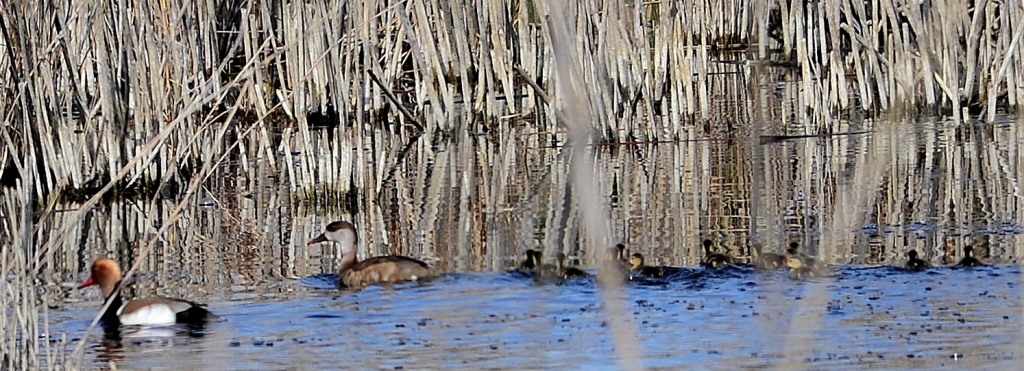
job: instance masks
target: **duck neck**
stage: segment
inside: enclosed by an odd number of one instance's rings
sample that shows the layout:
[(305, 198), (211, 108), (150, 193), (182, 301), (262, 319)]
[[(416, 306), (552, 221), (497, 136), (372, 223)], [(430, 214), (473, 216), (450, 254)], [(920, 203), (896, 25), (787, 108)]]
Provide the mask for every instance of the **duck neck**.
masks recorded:
[(358, 262), (356, 251), (357, 250), (355, 245), (343, 247), (343, 254), (339, 269), (339, 276), (342, 276), (346, 272)]
[(117, 289), (120, 285), (122, 281), (118, 281), (108, 287), (102, 287), (103, 294), (106, 301), (110, 301), (110, 304), (104, 312), (101, 319), (105, 326), (115, 326), (119, 325), (118, 314), (119, 309), (123, 306), (123, 302), (121, 294)]

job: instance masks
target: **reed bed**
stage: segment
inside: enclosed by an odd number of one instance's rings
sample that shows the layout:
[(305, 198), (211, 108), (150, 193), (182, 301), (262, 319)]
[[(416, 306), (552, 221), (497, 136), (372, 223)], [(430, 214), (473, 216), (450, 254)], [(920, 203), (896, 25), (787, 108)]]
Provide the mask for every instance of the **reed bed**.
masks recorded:
[[(609, 142), (679, 141), (739, 130), (753, 139), (767, 116), (766, 130), (787, 131), (786, 121), (797, 121), (806, 133), (841, 131), (852, 119), (884, 112), (900, 114), (949, 113), (957, 123), (974, 118), (993, 119), (999, 109), (1014, 109), (1024, 100), (1019, 20), (1024, 7), (1018, 3), (941, 1), (769, 3), (728, 0), (673, 2), (581, 1), (552, 6), (530, 1), (441, 2), (311, 2), (233, 1), (219, 3), (151, 0), (117, 4), (8, 2), (0, 6), (0, 77), (9, 82), (0, 98), (0, 157), (2, 185), (16, 187), (18, 196), (3, 197), (3, 246), (21, 246), (21, 255), (4, 256), (5, 272), (38, 272), (93, 205), (105, 199), (187, 197), (226, 174), (243, 173), (232, 185), (261, 198), (259, 174), (269, 174), (286, 187), (288, 200), (347, 205), (348, 212), (396, 196), (381, 193), (408, 180), (397, 164), (431, 167), (433, 148), (416, 141), (470, 140), (468, 131), (512, 149), (517, 134), (538, 135), (536, 147), (569, 140), (575, 145)], [(742, 164), (705, 185), (722, 180), (757, 187), (749, 172), (770, 186), (776, 175), (758, 161)], [(600, 210), (586, 198), (575, 200), (587, 207), (584, 236), (567, 233), (551, 238), (603, 243), (612, 237), (598, 235)], [(1014, 186), (1006, 182), (976, 189), (949, 183), (944, 202), (961, 200), (977, 191), (992, 195)], [(745, 153), (772, 159), (776, 154), (751, 142), (742, 152), (679, 158), (680, 163), (740, 157)], [(573, 178), (549, 175), (568, 184), (586, 182), (586, 153), (576, 146), (572, 152)], [(810, 218), (767, 200), (755, 209), (790, 216), (790, 222), (807, 227)], [(817, 187), (815, 205), (828, 205), (843, 194), (828, 182), (808, 183)], [(381, 212), (380, 220), (402, 231), (424, 223)], [(54, 226), (55, 237), (38, 246), (30, 243), (42, 224)], [(970, 169), (998, 168), (1000, 156), (975, 147), (975, 153), (997, 159), (971, 164)], [(498, 163), (508, 169), (518, 166), (510, 156), (502, 159), (476, 157), (480, 166)], [(566, 205), (574, 196), (566, 187), (543, 202)], [(550, 220), (577, 221), (573, 211), (553, 209)], [(55, 212), (67, 202), (78, 208), (54, 225)], [(757, 225), (753, 229), (781, 235), (790, 225)], [(19, 323), (23, 340), (39, 320), (33, 317)], [(744, 222), (724, 217), (700, 222), (742, 226)], [(626, 225), (629, 234), (646, 235), (650, 225)], [(501, 186), (509, 181), (482, 171), (472, 179), (491, 179)], [(468, 205), (480, 211), (495, 204), (488, 198)], [(881, 202), (861, 193), (857, 201), (866, 207)], [(29, 344), (12, 340), (2, 348), (16, 350)], [(436, 193), (446, 185), (441, 181), (421, 190)], [(809, 163), (805, 171), (821, 170), (829, 164)], [(32, 296), (10, 296), (19, 306)], [(854, 175), (879, 180), (879, 166), (875, 173)], [(672, 205), (692, 206), (687, 199), (677, 198)], [(729, 201), (702, 199), (709, 207)], [(948, 156), (942, 169), (956, 168)], [(475, 238), (487, 233), (476, 223)], [(679, 187), (662, 178), (661, 187)]]
[[(747, 116), (754, 106), (741, 90), (766, 84), (793, 84), (789, 102), (768, 113), (828, 127), (837, 118), (881, 111), (901, 113), (948, 112), (959, 120), (973, 117), (992, 118), (999, 109), (1020, 104), (1021, 66), (1018, 20), (1024, 7), (1012, 2), (987, 2), (978, 7), (958, 1), (767, 3), (726, 0), (675, 2), (590, 1), (570, 4), (559, 19), (548, 8), (530, 1), (442, 2), (294, 2), (238, 1), (211, 3), (141, 1), (117, 6), (11, 3), (2, 7), (4, 52), (0, 54), (0, 76), (12, 82), (0, 100), (10, 144), (0, 147), (0, 161), (21, 156), (30, 140), (39, 148), (37, 195), (60, 193), (84, 199), (100, 188), (140, 152), (143, 144), (160, 135), (160, 147), (135, 164), (117, 188), (147, 196), (183, 184), (205, 150), (241, 160), (284, 157), (299, 164), (287, 177), (296, 189), (353, 176), (344, 148), (367, 145), (367, 130), (403, 133), (493, 129), (557, 133), (568, 127), (555, 114), (565, 107), (555, 63), (551, 32), (555, 20), (573, 33), (566, 46), (579, 56), (579, 74), (590, 117), (588, 134), (594, 141), (676, 140), (690, 137), (716, 121), (716, 105), (728, 100)], [(259, 122), (234, 151), (194, 136), (235, 104), (241, 111), (239, 121)], [(310, 129), (354, 128), (348, 139), (313, 139)], [(304, 156), (324, 146), (339, 156)], [(187, 116), (180, 113), (193, 102), (199, 106)], [(168, 122), (182, 120), (165, 133)], [(215, 125), (236, 125), (219, 119)], [(721, 77), (739, 75), (727, 83)]]

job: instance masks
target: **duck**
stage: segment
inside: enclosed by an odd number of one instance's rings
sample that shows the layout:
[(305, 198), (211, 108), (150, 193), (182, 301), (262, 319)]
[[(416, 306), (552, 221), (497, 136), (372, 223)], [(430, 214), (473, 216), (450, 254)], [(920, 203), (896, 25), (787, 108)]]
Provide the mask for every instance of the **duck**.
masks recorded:
[(638, 253), (633, 253), (630, 257), (629, 261), (630, 261), (632, 276), (637, 276), (651, 278), (665, 278), (665, 271), (663, 267), (649, 266), (645, 265), (644, 255)]
[(821, 271), (827, 268), (826, 263), (817, 261), (814, 257), (805, 254), (799, 250), (799, 244), (796, 242), (791, 242), (786, 252), (787, 266), (789, 265), (788, 260), (790, 257), (794, 257), (800, 260), (803, 266), (809, 267), (814, 270)]
[(161, 297), (150, 297), (134, 299), (125, 302), (117, 288), (121, 285), (122, 275), (119, 264), (111, 259), (102, 257), (96, 259), (91, 266), (90, 275), (78, 288), (83, 289), (95, 285), (99, 286), (103, 297), (111, 302), (101, 317), (101, 323), (104, 328), (115, 329), (122, 325), (131, 326), (154, 326), (180, 324), (196, 326), (202, 326), (209, 322), (220, 321), (222, 318), (210, 312), (201, 304), (186, 300)]
[(358, 241), (358, 234), (353, 224), (347, 221), (335, 221), (325, 226), (324, 232), (307, 242), (307, 246), (324, 242), (333, 242), (341, 245), (342, 257), (338, 272), (340, 284), (345, 288), (353, 290), (358, 290), (370, 285), (382, 283), (387, 284), (428, 280), (437, 276), (436, 272), (425, 262), (405, 256), (395, 255), (372, 257), (361, 261), (357, 259)]
[(704, 257), (701, 263), (702, 267), (716, 269), (732, 263), (733, 259), (728, 255), (712, 251), (712, 241), (708, 239), (703, 240)]
[(973, 247), (969, 245), (963, 248), (964, 256), (957, 265), (963, 267), (971, 267), (985, 265), (981, 261), (974, 256)]
[(566, 266), (564, 262), (566, 257), (565, 253), (558, 253), (556, 262), (557, 262), (556, 266), (559, 279), (566, 280), (574, 278), (583, 278), (590, 277), (588, 273), (576, 267)]
[(907, 252), (908, 260), (906, 263), (906, 268), (915, 271), (920, 271), (928, 268), (928, 263), (924, 260), (919, 258), (916, 250), (913, 249)]
[(619, 243), (612, 247), (608, 248), (606, 252), (606, 258), (602, 263), (603, 267), (611, 271), (615, 275), (626, 278), (630, 275), (631, 269), (630, 264), (625, 255), (625, 244)]
[(525, 258), (519, 265), (515, 270), (515, 271), (526, 274), (532, 274), (536, 266), (535, 264), (534, 255), (538, 252), (532, 249), (528, 249), (525, 253)]
[(543, 263), (543, 255), (541, 251), (534, 250), (532, 258), (533, 271), (532, 272), (532, 277), (535, 282), (543, 284), (550, 283), (556, 283), (560, 281), (560, 271), (558, 265)]
[(807, 278), (819, 277), (821, 274), (821, 268), (814, 264), (806, 264), (806, 260), (794, 255), (787, 256), (787, 266), (789, 269), (789, 278), (796, 280), (801, 280)]
[[(785, 255), (773, 253), (765, 253), (761, 252), (761, 246), (755, 243), (754, 248), (758, 255), (754, 263), (755, 269), (764, 270), (775, 270), (787, 266), (787, 260)], [(798, 245), (795, 241), (790, 244), (790, 249), (795, 250)]]

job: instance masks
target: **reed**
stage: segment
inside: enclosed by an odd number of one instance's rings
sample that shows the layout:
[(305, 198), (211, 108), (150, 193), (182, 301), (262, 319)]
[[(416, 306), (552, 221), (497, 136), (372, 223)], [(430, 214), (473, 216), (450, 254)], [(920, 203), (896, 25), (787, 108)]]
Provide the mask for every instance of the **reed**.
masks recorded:
[[(367, 143), (364, 128), (399, 135), (422, 130), (448, 132), (473, 129), (482, 124), (504, 130), (559, 133), (568, 126), (556, 116), (567, 102), (546, 100), (567, 87), (557, 79), (551, 34), (554, 21), (575, 33), (567, 47), (582, 56), (579, 74), (593, 120), (588, 126), (595, 141), (676, 140), (704, 133), (704, 122), (715, 128), (729, 123), (715, 117), (723, 101), (750, 118), (752, 98), (743, 93), (758, 73), (766, 76), (759, 84), (795, 84), (770, 114), (828, 127), (836, 116), (862, 112), (947, 112), (959, 120), (974, 117), (992, 118), (1001, 107), (1014, 108), (1021, 102), (1020, 28), (1012, 22), (1024, 9), (1019, 3), (989, 2), (977, 7), (958, 1), (912, 2), (797, 2), (774, 4), (729, 0), (673, 2), (637, 2), (590, 0), (570, 6), (558, 19), (547, 8), (530, 1), (324, 3), (248, 1), (199, 6), (189, 1), (147, 1), (118, 6), (11, 2), (0, 9), (0, 76), (12, 82), (0, 99), (12, 145), (0, 148), (0, 159), (21, 157), (29, 140), (40, 150), (35, 166), (41, 176), (35, 191), (41, 202), (61, 193), (83, 199), (97, 191), (174, 118), (182, 120), (161, 138), (160, 149), (132, 166), (120, 189), (143, 198), (184, 183), (205, 150), (228, 156), (225, 146), (192, 136), (210, 126), (237, 125), (225, 120), (211, 120), (227, 106), (238, 105), (240, 120), (261, 122), (230, 156), (246, 167), (254, 156), (273, 158), (284, 152), (293, 189), (352, 176), (338, 160), (312, 157)], [(310, 136), (310, 128), (356, 127), (326, 141)], [(190, 101), (202, 106), (191, 115), (179, 115)], [(530, 124), (507, 121), (518, 117), (536, 117)]]
[[(766, 117), (783, 130), (786, 120), (797, 120), (820, 132), (838, 131), (849, 119), (883, 112), (899, 114), (948, 113), (959, 123), (972, 118), (992, 119), (1000, 109), (1014, 109), (1024, 100), (1019, 20), (1024, 6), (1013, 2), (914, 1), (876, 2), (839, 1), (772, 3), (726, 0), (654, 2), (588, 0), (552, 7), (535, 1), (429, 2), (311, 2), (232, 1), (215, 4), (176, 0), (146, 0), (113, 4), (6, 2), (0, 6), (0, 78), (10, 82), (0, 95), (2, 184), (16, 186), (20, 196), (5, 196), (4, 246), (22, 246), (20, 254), (4, 257), (5, 271), (38, 272), (44, 259), (90, 207), (104, 199), (188, 195), (223, 167), (266, 168), (287, 186), (294, 200), (327, 199), (330, 203), (380, 199), (384, 186), (401, 178), (391, 165), (405, 158), (422, 130), (430, 141), (487, 129), (490, 140), (508, 143), (514, 134), (541, 134), (533, 144), (569, 133), (574, 143), (685, 140), (762, 124), (751, 117)], [(81, 201), (80, 208), (62, 220), (53, 239), (36, 249), (28, 220), (47, 225), (57, 204), (67, 200)], [(781, 205), (758, 205), (769, 213), (785, 208)], [(771, 104), (755, 104), (762, 97), (779, 100)], [(864, 205), (880, 202), (862, 194)], [(571, 56), (571, 74), (565, 69), (566, 55)], [(727, 175), (743, 181), (743, 170)], [(970, 192), (950, 185), (961, 196)], [(747, 153), (761, 150), (752, 143)]]

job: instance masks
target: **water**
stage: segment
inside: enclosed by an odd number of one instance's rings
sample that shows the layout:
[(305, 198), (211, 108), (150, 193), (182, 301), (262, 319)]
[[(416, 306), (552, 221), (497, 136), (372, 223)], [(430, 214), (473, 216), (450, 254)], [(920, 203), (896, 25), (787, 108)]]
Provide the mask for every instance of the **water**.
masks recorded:
[[(598, 250), (622, 241), (653, 264), (689, 267), (694, 274), (663, 282), (631, 282), (616, 296), (626, 304), (625, 317), (637, 332), (638, 363), (647, 368), (932, 368), (944, 366), (1005, 369), (1020, 363), (1020, 299), (1021, 214), (1017, 175), (1023, 161), (1016, 146), (1024, 141), (1013, 119), (975, 126), (928, 119), (909, 123), (874, 122), (848, 123), (839, 129), (871, 131), (863, 135), (791, 140), (754, 147), (741, 137), (652, 145), (594, 148), (596, 195), (581, 195), (605, 205), (608, 240), (592, 241), (580, 227), (579, 207), (569, 179), (570, 151), (533, 136), (510, 137), (503, 145), (476, 137), (420, 141), (405, 159), (367, 157), (367, 169), (396, 169), (391, 177), (375, 172), (362, 175), (357, 209), (299, 199), (269, 177), (224, 169), (217, 177), (234, 189), (206, 189), (142, 262), (139, 273), (126, 285), (125, 296), (165, 295), (209, 303), (212, 311), (228, 319), (198, 332), (150, 328), (112, 343), (92, 334), (82, 361), (89, 367), (243, 369), (317, 368), (494, 369), (577, 368), (612, 369), (618, 365), (607, 313), (599, 289), (591, 281), (542, 286), (505, 272), (527, 248), (540, 248), (548, 258), (563, 251), (587, 267), (595, 266)], [(40, 310), (48, 308), (49, 333), (80, 339), (102, 302), (97, 289), (76, 290), (94, 257), (111, 256), (125, 265), (133, 261), (174, 201), (117, 203), (95, 208), (54, 253), (44, 257)], [(327, 222), (339, 219), (356, 221), (364, 256), (397, 253), (423, 258), (449, 275), (428, 283), (342, 293), (330, 286), (338, 263), (338, 249), (326, 244), (304, 246)], [(775, 253), (792, 240), (835, 267), (828, 278), (792, 281), (783, 272), (761, 273), (739, 268), (711, 274), (697, 267), (703, 238), (740, 258), (751, 256), (751, 238)], [(888, 267), (902, 265), (908, 249), (917, 249), (935, 268), (918, 274)], [(952, 269), (967, 244), (992, 267)], [(39, 227), (44, 237), (63, 222), (61, 213)], [(765, 130), (791, 134), (804, 129), (788, 126)], [(748, 155), (754, 150), (762, 152), (760, 164)]]
[[(620, 295), (627, 303), (627, 316), (637, 328), (641, 364), (647, 368), (681, 369), (698, 366), (725, 369), (796, 366), (816, 369), (954, 367), (1008, 369), (1019, 363), (1020, 311), (1020, 269), (1016, 266), (993, 266), (967, 269), (936, 268), (916, 273), (888, 267), (847, 266), (833, 270), (828, 277), (803, 281), (791, 281), (784, 272), (758, 272), (739, 268), (726, 273), (702, 271), (684, 279), (628, 283)], [(96, 368), (115, 358), (119, 368), (136, 369), (156, 367), (250, 369), (254, 368), (503, 369), (577, 368), (612, 369), (616, 361), (610, 333), (594, 281), (584, 280), (558, 285), (535, 285), (531, 279), (503, 273), (452, 274), (424, 285), (409, 284), (390, 289), (375, 286), (359, 292), (341, 292), (330, 288), (330, 275), (282, 283), (293, 293), (287, 300), (231, 301), (214, 303), (210, 309), (230, 320), (210, 325), (200, 337), (154, 333), (126, 335), (118, 348), (95, 347), (88, 356)], [(53, 330), (80, 333), (91, 317), (90, 311), (64, 312)]]

